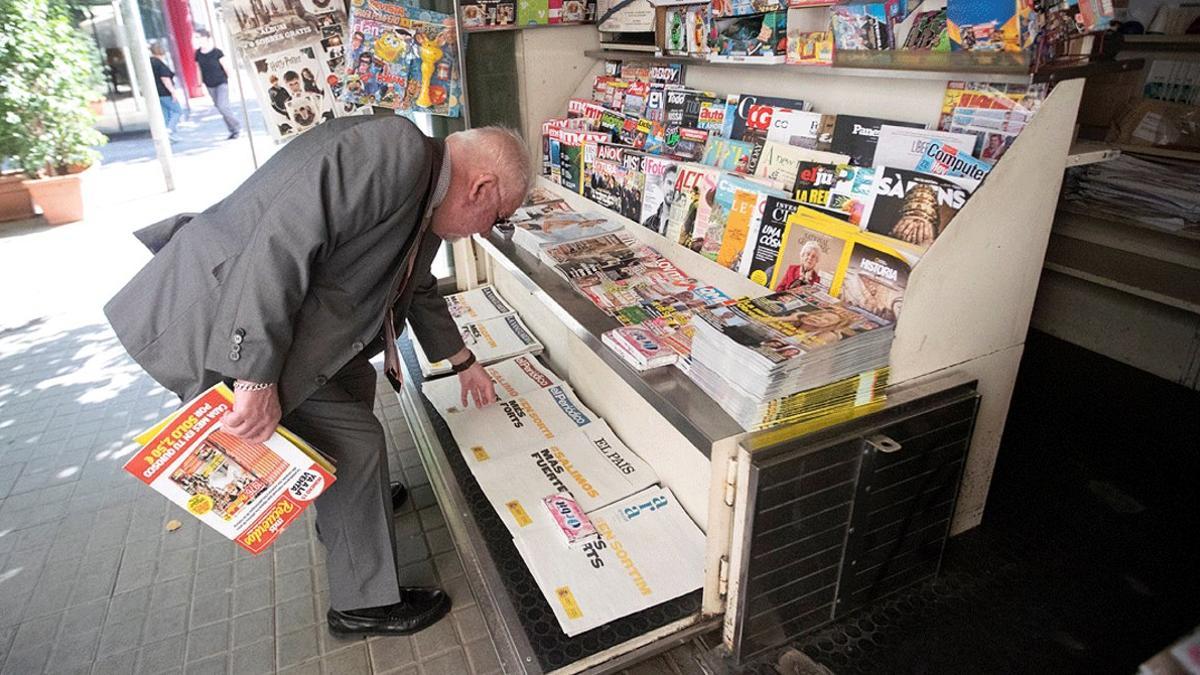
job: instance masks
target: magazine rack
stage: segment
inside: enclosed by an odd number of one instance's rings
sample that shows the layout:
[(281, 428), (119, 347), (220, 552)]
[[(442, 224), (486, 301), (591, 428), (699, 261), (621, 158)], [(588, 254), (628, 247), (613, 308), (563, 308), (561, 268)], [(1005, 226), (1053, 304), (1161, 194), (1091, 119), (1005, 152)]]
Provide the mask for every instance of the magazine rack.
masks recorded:
[[(851, 438), (863, 457), (873, 457), (872, 437), (881, 429), (908, 439), (937, 438), (936, 448), (912, 439), (912, 454), (928, 452), (941, 480), (933, 494), (946, 495), (927, 516), (925, 548), (980, 521), (1028, 326), (1082, 89), (1082, 80), (1060, 82), (1019, 138), (911, 274), (891, 356), (893, 387), (883, 408), (854, 419), (790, 425), (748, 435), (690, 380), (671, 367), (637, 373), (600, 342), (601, 332), (617, 325), (549, 268), (499, 235), (482, 236), (455, 246), (459, 289), (493, 283), (545, 346), (544, 360), (654, 469), (707, 536), (705, 585), (696, 605), (637, 628), (617, 627), (630, 635), (575, 650), (573, 661), (546, 663), (526, 637), (542, 633), (521, 625), (525, 600), (505, 597), (503, 571), (478, 539), (487, 535), (447, 457), (454, 455), (410, 378), (401, 398), (494, 637), (507, 672), (613, 671), (651, 650), (664, 649), (722, 620), (726, 654), (748, 658), (836, 616), (841, 597), (813, 608), (807, 624), (782, 620), (751, 636), (750, 619), (786, 614), (816, 594), (800, 598), (772, 592), (748, 603), (741, 591), (762, 578), (753, 544), (762, 486), (770, 467), (829, 448), (833, 438)], [(826, 75), (810, 78), (797, 68), (691, 66), (685, 75), (688, 87), (722, 92), (767, 93), (812, 101), (816, 111), (879, 116), (930, 124), (938, 118), (948, 73), (908, 71), (903, 78)], [(570, 96), (589, 97), (591, 81), (604, 65), (584, 52), (598, 46), (594, 28), (520, 32), (517, 43), (517, 95), (521, 104), (523, 131), (538, 162), (541, 121), (564, 113)], [(766, 294), (768, 290), (614, 213), (611, 217), (690, 275), (733, 296)], [(539, 177), (538, 185), (561, 195), (578, 210), (600, 207)], [(912, 581), (936, 571), (936, 559), (904, 569)], [(802, 532), (805, 513), (795, 512), (790, 532)]]

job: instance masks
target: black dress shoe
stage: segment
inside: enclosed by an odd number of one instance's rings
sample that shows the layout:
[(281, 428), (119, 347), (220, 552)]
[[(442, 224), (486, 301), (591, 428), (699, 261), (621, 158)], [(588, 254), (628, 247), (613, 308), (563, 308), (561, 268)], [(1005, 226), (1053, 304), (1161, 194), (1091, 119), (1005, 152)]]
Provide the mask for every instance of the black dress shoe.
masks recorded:
[[(394, 514), (400, 510), (408, 498), (408, 492), (405, 486), (397, 481), (390, 483), (390, 492)], [(319, 525), (315, 525), (317, 536), (320, 537)]]
[(327, 613), (327, 620), (330, 631), (335, 635), (409, 635), (420, 631), (436, 623), (451, 610), (450, 597), (440, 589), (408, 587), (400, 589), (401, 602), (392, 605), (343, 611), (330, 608)]

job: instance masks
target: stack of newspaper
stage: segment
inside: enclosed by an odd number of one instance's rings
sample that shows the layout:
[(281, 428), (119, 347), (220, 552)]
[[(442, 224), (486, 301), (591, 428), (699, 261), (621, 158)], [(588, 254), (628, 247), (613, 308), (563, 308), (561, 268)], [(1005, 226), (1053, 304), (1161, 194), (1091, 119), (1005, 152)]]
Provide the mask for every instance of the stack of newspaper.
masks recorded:
[(1068, 171), (1064, 194), (1067, 201), (1083, 207), (1099, 210), (1118, 209), (1123, 217), (1164, 229), (1200, 231), (1200, 193), (1195, 189), (1200, 183), (1200, 166), (1197, 162), (1123, 154), (1114, 160), (1075, 168)]
[(803, 417), (839, 404), (870, 402), (886, 382), (886, 374), (876, 371), (887, 366), (894, 326), (857, 312), (835, 298), (818, 291), (788, 291), (757, 298), (709, 306), (697, 313), (691, 358), (685, 369), (690, 377), (741, 424), (750, 430), (771, 422)]
[[(542, 352), (543, 346), (521, 321), (519, 317), (491, 286), (485, 286), (445, 297), (447, 304), (465, 343), (480, 363), (489, 364), (522, 354), (536, 354)], [(430, 363), (419, 341), (413, 342), (420, 369), (425, 377), (437, 376), (452, 372), (452, 367), (448, 359)]]

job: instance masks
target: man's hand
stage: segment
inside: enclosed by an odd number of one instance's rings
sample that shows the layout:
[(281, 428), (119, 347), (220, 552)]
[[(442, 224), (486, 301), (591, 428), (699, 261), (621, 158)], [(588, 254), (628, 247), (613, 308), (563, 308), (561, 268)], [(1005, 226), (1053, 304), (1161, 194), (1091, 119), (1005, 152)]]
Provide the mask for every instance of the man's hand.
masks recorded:
[(481, 364), (476, 363), (458, 375), (461, 388), (461, 404), (463, 408), (467, 408), (469, 404), (469, 398), (473, 398), (477, 407), (481, 408), (496, 402), (496, 396), (493, 382)]
[(260, 443), (266, 441), (278, 426), (281, 416), (281, 409), (276, 386), (250, 391), (239, 390), (235, 385), (233, 411), (226, 415), (223, 421), (225, 430), (249, 443)]

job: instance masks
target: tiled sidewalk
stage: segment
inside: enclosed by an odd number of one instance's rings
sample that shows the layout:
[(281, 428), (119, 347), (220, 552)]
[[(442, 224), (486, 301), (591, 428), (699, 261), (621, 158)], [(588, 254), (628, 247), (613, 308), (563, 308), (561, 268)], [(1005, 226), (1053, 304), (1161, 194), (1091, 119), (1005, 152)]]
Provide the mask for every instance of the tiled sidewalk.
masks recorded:
[[(313, 533), (310, 515), (287, 531), (267, 553), (254, 557), (202, 526), (120, 469), (132, 448), (129, 438), (177, 403), (130, 362), (104, 324), (64, 327), (38, 322), (0, 332), (0, 506), (0, 662), (3, 673), (237, 673), (444, 673), (450, 675), (499, 672), (499, 663), (394, 397), (382, 382), (379, 410), (388, 430), (391, 473), (411, 487), (411, 499), (396, 519), (403, 581), (414, 584), (441, 584), (451, 592), (455, 608), (452, 617), (413, 637), (334, 640), (324, 626), (327, 587), (323, 551)], [(173, 517), (184, 525), (173, 533), (163, 527)]]

